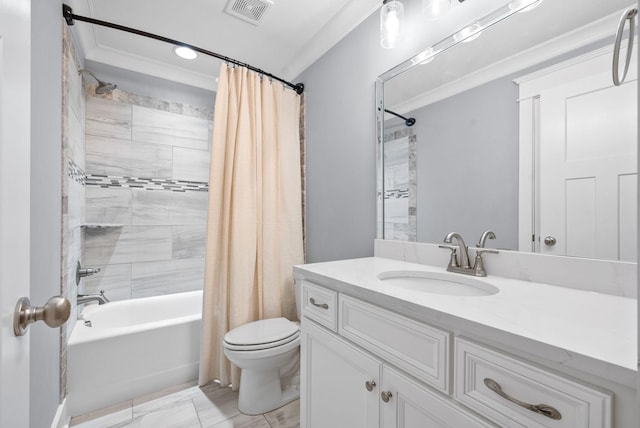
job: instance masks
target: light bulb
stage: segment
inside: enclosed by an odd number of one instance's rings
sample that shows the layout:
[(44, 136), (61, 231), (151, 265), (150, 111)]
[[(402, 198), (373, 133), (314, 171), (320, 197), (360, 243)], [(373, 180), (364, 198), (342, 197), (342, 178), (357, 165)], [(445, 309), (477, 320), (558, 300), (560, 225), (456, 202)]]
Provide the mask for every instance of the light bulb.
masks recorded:
[(478, 38), (482, 33), (480, 25), (477, 23), (468, 26), (464, 28), (458, 32), (453, 36), (455, 42), (459, 42), (461, 41), (464, 43), (472, 41)]
[(402, 28), (404, 20), (404, 9), (402, 3), (396, 0), (385, 0), (381, 9), (380, 16), (380, 42), (382, 47), (386, 49), (394, 48), (401, 39), (402, 33)]
[(439, 18), (449, 10), (451, 6), (451, 0), (422, 0), (422, 12), (424, 16), (427, 20), (434, 20)]
[(411, 60), (412, 65), (421, 64), (423, 65), (432, 62), (435, 57), (433, 48), (429, 48), (417, 55), (412, 59)]

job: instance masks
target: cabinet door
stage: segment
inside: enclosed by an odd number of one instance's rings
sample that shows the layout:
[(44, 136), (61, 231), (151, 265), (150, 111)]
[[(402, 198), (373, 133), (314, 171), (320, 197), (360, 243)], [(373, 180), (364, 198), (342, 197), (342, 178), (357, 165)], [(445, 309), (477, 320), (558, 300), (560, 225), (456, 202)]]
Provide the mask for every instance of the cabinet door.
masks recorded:
[(494, 425), (487, 423), (473, 415), (449, 398), (430, 390), (427, 386), (421, 384), (398, 371), (384, 365), (380, 393), (382, 398), (381, 407), (381, 415), (382, 421), (381, 428), (462, 428), (493, 427)]
[[(306, 428), (373, 428), (379, 426), (379, 386), (381, 362), (304, 317), (302, 323), (301, 376), (301, 427)], [(367, 388), (366, 382), (370, 382), (371, 392)]]

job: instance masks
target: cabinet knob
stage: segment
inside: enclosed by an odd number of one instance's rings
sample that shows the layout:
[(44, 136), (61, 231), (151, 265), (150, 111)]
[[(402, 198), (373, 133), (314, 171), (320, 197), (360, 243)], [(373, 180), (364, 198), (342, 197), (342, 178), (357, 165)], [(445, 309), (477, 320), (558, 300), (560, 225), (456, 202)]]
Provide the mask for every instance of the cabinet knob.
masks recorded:
[(366, 389), (371, 392), (374, 388), (376, 386), (376, 382), (374, 381), (366, 381), (365, 384)]
[(387, 403), (391, 399), (392, 395), (393, 394), (389, 391), (382, 391), (381, 393), (381, 397), (384, 402)]

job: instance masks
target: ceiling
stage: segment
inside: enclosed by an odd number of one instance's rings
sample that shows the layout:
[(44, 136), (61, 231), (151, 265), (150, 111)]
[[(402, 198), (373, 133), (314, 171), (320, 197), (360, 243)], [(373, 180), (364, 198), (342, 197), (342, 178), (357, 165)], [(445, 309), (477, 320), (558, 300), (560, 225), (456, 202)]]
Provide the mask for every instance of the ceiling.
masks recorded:
[[(380, 6), (380, 0), (273, 0), (273, 4), (257, 26), (223, 12), (228, 0), (69, 0), (64, 3), (72, 7), (75, 15), (85, 16), (134, 28), (184, 42), (243, 62), (290, 81), (295, 78)], [(172, 45), (125, 32), (76, 21), (73, 30), (75, 38), (79, 41), (81, 54), (84, 59), (209, 90), (215, 90), (219, 64), (218, 60), (201, 54), (194, 60), (185, 60), (174, 55)]]

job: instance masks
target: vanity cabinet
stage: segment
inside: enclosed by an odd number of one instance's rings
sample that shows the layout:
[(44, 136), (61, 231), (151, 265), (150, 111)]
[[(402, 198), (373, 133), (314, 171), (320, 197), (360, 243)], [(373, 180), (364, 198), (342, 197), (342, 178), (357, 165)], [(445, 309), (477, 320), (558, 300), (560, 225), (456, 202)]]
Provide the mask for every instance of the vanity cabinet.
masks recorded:
[(449, 388), (449, 334), (358, 300), (322, 288), (303, 280), (302, 287), (303, 304), (301, 370), (301, 426), (306, 428), (397, 427), (407, 428), (442, 427), (459, 428), (494, 427), (472, 414), (449, 398), (405, 374), (394, 366), (409, 370), (438, 390), (447, 392)]
[(302, 385), (301, 396), (304, 397), (301, 404), (301, 426), (309, 428), (348, 427), (379, 427), (379, 391), (381, 361), (307, 319), (302, 319), (301, 362), (302, 368), (301, 375)]
[(577, 382), (464, 337), (458, 330), (455, 334), (302, 279), (302, 302), (301, 423), (302, 428), (353, 427), (415, 428), (434, 427), (467, 428), (483, 427), (562, 428), (612, 428), (612, 393)]

